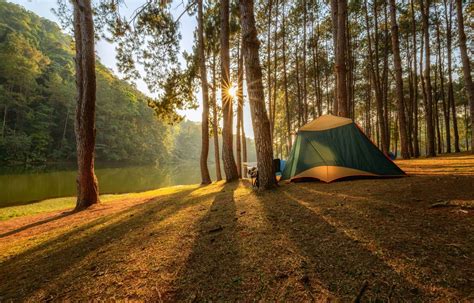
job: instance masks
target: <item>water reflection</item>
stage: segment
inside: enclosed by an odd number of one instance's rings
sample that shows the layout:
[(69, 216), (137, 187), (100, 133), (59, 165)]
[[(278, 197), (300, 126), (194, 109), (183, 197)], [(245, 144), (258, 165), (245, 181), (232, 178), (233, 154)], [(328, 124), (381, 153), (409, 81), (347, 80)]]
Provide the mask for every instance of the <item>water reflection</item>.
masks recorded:
[[(4, 207), (48, 198), (70, 196), (75, 195), (76, 191), (75, 182), (76, 172), (74, 167), (45, 167), (40, 170), (29, 170), (20, 172), (4, 171), (0, 176), (0, 207)], [(199, 164), (190, 163), (188, 164), (157, 166), (150, 165), (146, 166), (114, 167), (110, 168), (97, 168), (96, 172), (99, 182), (100, 194), (136, 192), (174, 185), (185, 184), (194, 184), (200, 182), (200, 173)], [(210, 165), (211, 178), (215, 179), (215, 168)]]

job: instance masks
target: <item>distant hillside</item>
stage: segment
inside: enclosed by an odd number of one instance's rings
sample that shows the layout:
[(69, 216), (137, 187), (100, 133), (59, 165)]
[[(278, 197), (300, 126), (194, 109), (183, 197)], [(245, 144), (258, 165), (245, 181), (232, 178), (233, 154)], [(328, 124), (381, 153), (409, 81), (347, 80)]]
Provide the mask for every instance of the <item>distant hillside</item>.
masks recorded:
[[(39, 162), (53, 160), (73, 160), (75, 156), (74, 122), (75, 98), (73, 47), (72, 38), (62, 32), (57, 24), (34, 14), (15, 4), (0, 0), (0, 162)], [(199, 158), (200, 144), (200, 124), (185, 121), (177, 126), (171, 127), (156, 119), (154, 111), (147, 106), (149, 99), (127, 82), (121, 80), (99, 62), (97, 66), (97, 109), (96, 113), (97, 143), (96, 157), (99, 161), (170, 162), (181, 160), (194, 160)], [(213, 148), (211, 144), (210, 163), (213, 159)], [(253, 153), (249, 159), (255, 159)]]

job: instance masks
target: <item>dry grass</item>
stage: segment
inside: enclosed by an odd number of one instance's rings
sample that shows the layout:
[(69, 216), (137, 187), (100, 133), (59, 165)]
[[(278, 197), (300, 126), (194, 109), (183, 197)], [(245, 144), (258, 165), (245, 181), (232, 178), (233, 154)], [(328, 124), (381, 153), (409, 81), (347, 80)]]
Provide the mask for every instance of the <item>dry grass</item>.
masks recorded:
[(316, 182), (285, 184), (273, 192), (255, 193), (247, 182), (225, 184), (217, 183), (204, 187), (190, 186), (165, 189), (100, 205), (91, 210), (74, 214), (56, 212), (0, 222), (0, 301), (77, 301), (110, 299), (140, 301), (323, 301), (330, 300), (353, 301), (364, 283), (368, 283), (362, 301), (474, 301), (474, 155), (463, 155), (397, 162), (412, 176), (406, 178), (345, 181), (326, 184)]

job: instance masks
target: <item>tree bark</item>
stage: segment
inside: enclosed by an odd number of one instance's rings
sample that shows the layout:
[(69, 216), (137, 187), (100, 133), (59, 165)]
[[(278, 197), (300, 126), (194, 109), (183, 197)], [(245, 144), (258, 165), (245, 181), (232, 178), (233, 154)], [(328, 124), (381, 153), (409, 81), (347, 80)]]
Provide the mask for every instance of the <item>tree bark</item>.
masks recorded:
[[(464, 23), (462, 11), (462, 0), (456, 0), (457, 18), (458, 25), (459, 45), (461, 56), (463, 68), (463, 72), (466, 92), (468, 99), (470, 107), (471, 123), (471, 147), (474, 146), (474, 89), (472, 77), (469, 57), (467, 52), (466, 41), (466, 35), (464, 29)], [(474, 148), (472, 152), (474, 153)]]
[(243, 51), (245, 62), (245, 68), (247, 83), (247, 89), (249, 96), (249, 101), (254, 132), (257, 157), (260, 189), (269, 189), (276, 186), (275, 174), (273, 164), (273, 154), (270, 129), (270, 125), (265, 107), (261, 67), (259, 57), (259, 44), (254, 16), (254, 7), (253, 0), (240, 0), (240, 12), (241, 26), (243, 34)]
[(422, 14), (422, 24), (424, 36), (425, 52), (425, 74), (424, 76), (426, 100), (425, 105), (425, 118), (427, 126), (427, 143), (428, 147), (427, 152), (427, 156), (433, 157), (436, 156), (435, 151), (435, 140), (432, 108), (433, 110), (433, 102), (432, 93), (430, 65), (431, 65), (430, 58), (430, 47), (429, 26), (429, 22), (428, 18), (429, 14), (430, 2), (429, 0), (420, 0), (420, 6)]
[[(387, 133), (386, 130), (382, 91), (380, 81), (380, 77), (378, 65), (378, 57), (377, 53), (378, 45), (378, 34), (379, 33), (375, 32), (375, 58), (374, 58), (372, 46), (372, 42), (369, 24), (369, 20), (367, 0), (365, 0), (365, 15), (368, 44), (369, 68), (371, 76), (372, 83), (374, 88), (375, 94), (377, 117), (377, 141), (381, 143), (382, 150), (384, 154), (388, 155), (389, 146), (385, 134)], [(374, 7), (374, 17), (377, 21), (377, 9), (378, 8)], [(375, 22), (375, 29), (377, 26), (377, 22)]]
[[(421, 91), (422, 95), (423, 105), (426, 106), (427, 100), (426, 87), (424, 79), (423, 68), (423, 61), (424, 45), (424, 41), (423, 36), (424, 38), (424, 34), (422, 31), (421, 35), (420, 48), (420, 55), (419, 53), (420, 58), (419, 63), (420, 77), (420, 83)], [(426, 120), (425, 118), (425, 123), (420, 126), (420, 129), (424, 127), (425, 131), (424, 133), (425, 139), (425, 155), (429, 154), (428, 153), (428, 149), (427, 130)], [(426, 108), (425, 110), (425, 117), (426, 115)], [(419, 135), (422, 136), (422, 134)]]
[(270, 115), (270, 123), (271, 127), (272, 143), (273, 141), (275, 124), (276, 116), (276, 109), (278, 90), (278, 82), (277, 73), (278, 65), (277, 67), (278, 59), (278, 28), (279, 6), (279, 2), (280, 1), (276, 0), (275, 11), (275, 17), (274, 40), (274, 57), (273, 80), (274, 81), (273, 86), (274, 90), (273, 95), (273, 102), (272, 111)]
[(307, 52), (306, 48), (307, 44), (307, 32), (306, 34), (307, 28), (306, 30), (307, 22), (307, 5), (306, 0), (303, 0), (303, 27), (302, 25), (303, 31), (303, 59), (302, 57), (303, 65), (303, 69), (302, 73), (303, 81), (303, 87), (302, 91), (303, 97), (303, 124), (306, 124), (308, 120), (308, 111), (307, 88), (307, 83), (306, 66)]
[(212, 94), (213, 116), (213, 121), (212, 125), (213, 127), (214, 147), (216, 175), (216, 180), (221, 182), (222, 178), (221, 169), (220, 156), (219, 139), (218, 122), (217, 99), (216, 93), (217, 87), (216, 88), (217, 83), (216, 78), (216, 55), (217, 54), (213, 53), (212, 70), (212, 77), (213, 81), (212, 88)]
[(445, 91), (443, 67), (443, 62), (442, 58), (443, 58), (441, 50), (440, 27), (440, 20), (439, 18), (436, 26), (437, 38), (437, 47), (439, 60), (438, 69), (440, 80), (440, 91), (442, 102), (443, 116), (445, 125), (446, 135), (446, 152), (452, 152), (450, 147), (451, 143), (450, 128), (449, 106), (447, 103)]
[[(465, 129), (468, 129), (468, 120), (467, 107), (467, 103), (465, 103), (463, 107), (464, 107), (464, 121)], [(471, 147), (471, 153), (472, 151), (472, 146), (473, 145), (469, 146), (469, 141), (467, 136), (465, 136), (466, 151), (467, 149), (468, 151)]]
[(243, 177), (242, 176), (242, 167), (241, 138), (241, 130), (243, 126), (242, 124), (243, 106), (243, 57), (242, 48), (243, 47), (239, 46), (238, 55), (238, 82), (237, 99), (238, 97), (237, 112), (236, 143), (237, 163), (237, 167), (239, 178)]
[(410, 157), (414, 157), (413, 138), (413, 103), (414, 95), (413, 88), (412, 65), (412, 54), (410, 48), (410, 40), (409, 33), (407, 30), (406, 35), (406, 41), (407, 63), (409, 68), (408, 77), (409, 96), (408, 101), (406, 105), (407, 109), (407, 118), (408, 130), (407, 128), (409, 153)]
[[(247, 161), (247, 144), (244, 126), (244, 117), (245, 116), (241, 115), (241, 129), (242, 147), (242, 159), (245, 164)], [(243, 177), (246, 178), (247, 178), (247, 170), (244, 170), (243, 173)]]
[[(453, 1), (449, 0), (449, 5), (448, 7), (447, 0), (443, 0), (444, 6), (446, 26), (446, 39), (447, 57), (448, 79), (448, 105), (452, 114), (452, 120), (454, 136), (454, 148), (455, 152), (460, 152), (459, 143), (458, 127), (454, 94), (452, 75), (452, 9), (452, 2)], [(451, 148), (449, 145), (449, 152), (451, 152)]]
[(442, 152), (441, 132), (439, 122), (439, 118), (438, 103), (439, 99), (438, 84), (438, 74), (437, 70), (439, 65), (439, 58), (437, 54), (436, 53), (435, 64), (434, 82), (433, 93), (434, 91), (433, 102), (434, 107), (433, 122), (435, 127), (436, 135), (436, 149), (438, 154), (441, 154)]
[(238, 172), (233, 153), (233, 144), (232, 127), (233, 121), (232, 98), (229, 93), (229, 88), (231, 87), (230, 76), (229, 42), (229, 0), (221, 0), (220, 15), (221, 32), (220, 33), (220, 45), (221, 67), (221, 93), (223, 117), (223, 144), (222, 157), (224, 166), (224, 170), (226, 177), (226, 181), (229, 182), (238, 179)]
[(410, 3), (411, 8), (412, 24), (413, 53), (413, 92), (414, 90), (413, 101), (413, 134), (414, 156), (416, 158), (420, 157), (419, 142), (419, 138), (418, 131), (419, 127), (418, 118), (418, 87), (417, 64), (417, 52), (416, 23), (414, 5), (415, 0), (411, 0)]
[(389, 88), (388, 81), (389, 65), (388, 67), (389, 45), (388, 15), (387, 8), (387, 1), (384, 1), (384, 37), (383, 58), (382, 81), (381, 85), (382, 89), (382, 95), (384, 110), (384, 115), (385, 133), (386, 143), (387, 147), (390, 147), (391, 138), (390, 133), (390, 118), (391, 114), (389, 106), (388, 97), (388, 92)]
[(347, 52), (346, 48), (347, 44), (347, 28), (346, 30), (347, 22), (347, 0), (337, 0), (337, 29), (336, 31), (337, 35), (336, 52), (335, 54), (336, 58), (335, 62), (336, 76), (338, 112), (336, 113), (340, 116), (345, 117), (349, 117), (349, 112), (347, 107), (348, 103), (347, 96), (347, 70), (346, 66), (347, 58)]
[[(318, 50), (319, 46), (319, 23), (316, 30), (316, 34), (313, 33), (314, 42), (312, 54), (312, 64), (314, 71), (313, 83), (315, 91), (315, 104), (312, 105), (317, 107), (313, 109), (313, 120), (317, 117), (322, 115), (322, 102), (320, 78), (319, 65), (318, 54), (319, 54)], [(314, 24), (313, 26), (313, 32), (314, 30)]]
[[(295, 61), (296, 66), (295, 68), (296, 76), (297, 96), (297, 101), (298, 107), (297, 105), (298, 112), (297, 110), (298, 116), (298, 128), (302, 126), (303, 124), (303, 116), (302, 111), (304, 111), (303, 108), (304, 107), (302, 103), (301, 96), (300, 74), (300, 70), (299, 65), (300, 65), (298, 51), (299, 51), (298, 44), (298, 38), (297, 41), (295, 45), (295, 55), (296, 63)], [(299, 33), (296, 34), (299, 35)]]
[(98, 182), (94, 170), (95, 135), (96, 137), (95, 118), (96, 88), (94, 30), (93, 18), (91, 4), (90, 0), (73, 0), (74, 14), (74, 34), (76, 46), (76, 61), (75, 59), (76, 75), (77, 101), (75, 127), (78, 171), (77, 182), (77, 198), (75, 210), (78, 211), (85, 209), (95, 204), (99, 203), (99, 193)]
[[(331, 8), (332, 33), (333, 37), (333, 48), (335, 56), (336, 56), (337, 50), (337, 44), (338, 40), (337, 36), (338, 26), (338, 1), (340, 0), (331, 0), (330, 4)], [(335, 82), (333, 111), (335, 115), (338, 115), (339, 109), (338, 104), (339, 106), (338, 97), (338, 82), (337, 71), (335, 70), (334, 74)]]
[[(266, 68), (267, 74), (267, 78), (268, 102), (268, 109), (270, 117), (270, 124), (272, 121), (272, 92), (271, 69), (271, 27), (272, 15), (273, 1), (269, 0), (268, 6), (267, 17), (267, 59), (266, 57), (267, 64)], [(272, 124), (270, 128), (273, 128)]]
[(408, 142), (408, 138), (406, 125), (405, 108), (405, 102), (403, 92), (403, 85), (402, 70), (400, 54), (399, 43), (399, 38), (397, 21), (395, 0), (390, 0), (391, 31), (392, 37), (392, 44), (393, 56), (395, 72), (396, 84), (397, 104), (398, 120), (400, 137), (401, 149), (401, 155), (404, 160), (409, 158)]
[(286, 24), (285, 19), (286, 21), (285, 10), (285, 2), (283, 2), (283, 6), (282, 29), (282, 52), (283, 68), (284, 76), (283, 74), (284, 88), (284, 94), (286, 118), (287, 136), (289, 151), (292, 147), (291, 130), (291, 120), (289, 104), (288, 85), (287, 72), (286, 49)]
[[(367, 88), (366, 93), (365, 114), (365, 131), (366, 135), (370, 138), (372, 138), (371, 116), (371, 109), (372, 89), (372, 82), (369, 80), (366, 85)], [(367, 78), (370, 79), (370, 70), (366, 68), (367, 72)]]
[(211, 182), (210, 176), (207, 163), (209, 150), (209, 101), (208, 88), (207, 75), (204, 40), (203, 27), (203, 0), (197, 0), (198, 8), (198, 43), (199, 65), (201, 81), (201, 86), (203, 105), (201, 128), (202, 134), (202, 142), (200, 159), (201, 179), (201, 184), (210, 184)]

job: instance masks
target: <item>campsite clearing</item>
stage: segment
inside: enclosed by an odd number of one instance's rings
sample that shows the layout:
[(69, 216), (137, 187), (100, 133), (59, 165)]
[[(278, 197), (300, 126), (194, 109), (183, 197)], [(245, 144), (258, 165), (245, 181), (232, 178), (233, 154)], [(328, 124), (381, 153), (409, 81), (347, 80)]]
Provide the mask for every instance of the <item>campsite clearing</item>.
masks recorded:
[(396, 163), (411, 176), (394, 179), (369, 179), (329, 183), (313, 182), (284, 184), (273, 192), (255, 193), (247, 181), (226, 184), (219, 182), (206, 187), (192, 186), (174, 187), (141, 194), (123, 195), (118, 199), (79, 213), (57, 211), (16, 218), (0, 222), (0, 301), (88, 300), (117, 299), (167, 301), (315, 301), (338, 298), (350, 302), (362, 291), (362, 300), (427, 301), (474, 300), (474, 156), (466, 153), (429, 159), (409, 160)]

